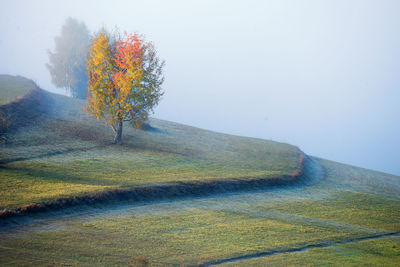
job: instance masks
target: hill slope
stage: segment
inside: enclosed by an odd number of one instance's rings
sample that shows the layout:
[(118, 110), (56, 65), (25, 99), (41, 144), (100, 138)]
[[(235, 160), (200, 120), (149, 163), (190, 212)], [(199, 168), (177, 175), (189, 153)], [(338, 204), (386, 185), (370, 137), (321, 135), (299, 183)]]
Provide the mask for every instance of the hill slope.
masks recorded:
[[(102, 199), (95, 196), (141, 199), (140, 196), (150, 195), (149, 201), (115, 202), (111, 205), (98, 205), (89, 207), (65, 209), (61, 212), (37, 214), (4, 221), (0, 228), (0, 264), (17, 266), (60, 265), (83, 266), (199, 266), (211, 266), (215, 264), (231, 266), (341, 265), (346, 266), (378, 265), (397, 266), (400, 259), (400, 177), (359, 168), (304, 155), (294, 146), (264, 140), (226, 135), (169, 122), (153, 119), (146, 131), (125, 130), (125, 143), (120, 146), (111, 145), (111, 131), (101, 123), (87, 117), (82, 111), (83, 102), (47, 93), (41, 95), (34, 121), (29, 124), (16, 124), (4, 137), (1, 145), (0, 198), (1, 207), (16, 210), (23, 205), (29, 205), (19, 211), (33, 209), (36, 203), (45, 203), (63, 206), (73, 199), (84, 200), (90, 195), (95, 202)], [(233, 194), (213, 194), (197, 198), (199, 193), (210, 191), (219, 192), (239, 189), (243, 187), (262, 190), (238, 191)], [(156, 201), (159, 194), (171, 197), (168, 201)], [(187, 198), (175, 198), (186, 194)], [(273, 184), (286, 185), (268, 187)]]
[(400, 212), (399, 185), (400, 177), (371, 171), (311, 157), (315, 167), (320, 165), (320, 169), (312, 169), (310, 175), (322, 176), (318, 183), (279, 187), (264, 190), (218, 195), (201, 198), (189, 198), (172, 201), (135, 203), (81, 210), (77, 212), (44, 216), (20, 222), (16, 227), (0, 231), (0, 262), (17, 266), (58, 265), (85, 266), (139, 266), (147, 264), (151, 266), (209, 266), (217, 263), (235, 266), (303, 266), (327, 265), (338, 266), (397, 266), (400, 259)]
[[(123, 145), (111, 145), (112, 135), (111, 129), (83, 112), (84, 101), (45, 92), (38, 89), (41, 93), (40, 102), (30, 108), (31, 112), (40, 111), (33, 122), (27, 125), (15, 127), (5, 136), (5, 140), (0, 146), (0, 170), (1, 182), (0, 209), (14, 210), (25, 206), (25, 210), (33, 208), (33, 204), (60, 203), (59, 199), (64, 198), (61, 202), (71, 204), (75, 201), (91, 201), (110, 196), (103, 192), (118, 192), (122, 189), (126, 192), (135, 188), (151, 187), (168, 184), (190, 182), (189, 187), (178, 189), (182, 191), (208, 184), (221, 187), (235, 184), (239, 187), (241, 181), (286, 181), (293, 180), (301, 173), (303, 154), (297, 147), (271, 141), (223, 134), (165, 121), (154, 119), (150, 119), (150, 126), (145, 130), (136, 130), (125, 127), (123, 135), (124, 141)], [(204, 187), (200, 191), (192, 193), (202, 193), (210, 188)], [(90, 200), (84, 200), (82, 196), (91, 196)], [(149, 194), (148, 190), (142, 193)], [(217, 183), (224, 180), (223, 184)]]
[(19, 76), (4, 75), (0, 75), (0, 105), (3, 105), (22, 97), (27, 94), (35, 87), (34, 83), (30, 80)]

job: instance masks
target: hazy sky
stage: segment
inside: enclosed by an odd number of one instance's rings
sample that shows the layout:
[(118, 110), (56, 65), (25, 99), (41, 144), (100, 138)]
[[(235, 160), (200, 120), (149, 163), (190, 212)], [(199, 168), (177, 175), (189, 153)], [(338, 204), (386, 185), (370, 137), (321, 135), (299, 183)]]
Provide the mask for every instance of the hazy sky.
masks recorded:
[(160, 56), (166, 60), (165, 96), (156, 111), (155, 117), (227, 133), (275, 140), (297, 145), (308, 154), (346, 163), (400, 175), (400, 1), (349, 1), (282, 1), (221, 1), (217, 0), (183, 1), (10, 1), (0, 0), (0, 73), (23, 75), (36, 81), (42, 88), (52, 91), (58, 91), (51, 83), (49, 74), (44, 65), (47, 61), (46, 49), (54, 49), (54, 36), (58, 35), (68, 15), (83, 21), (92, 32), (104, 25), (110, 29), (117, 25), (122, 30), (142, 32), (155, 44)]

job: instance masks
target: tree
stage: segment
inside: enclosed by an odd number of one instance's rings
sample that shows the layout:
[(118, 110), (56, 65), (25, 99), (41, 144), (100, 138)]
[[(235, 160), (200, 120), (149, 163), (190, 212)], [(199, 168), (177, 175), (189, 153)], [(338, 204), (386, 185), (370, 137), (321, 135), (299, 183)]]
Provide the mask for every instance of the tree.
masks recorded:
[(120, 35), (116, 30), (114, 34), (108, 33), (105, 29), (101, 29), (92, 39), (87, 58), (87, 69), (89, 77), (89, 92), (87, 100), (88, 104), (87, 111), (95, 115), (99, 120), (104, 119), (111, 127), (115, 134), (114, 143), (118, 143), (122, 142), (122, 131), (124, 122), (128, 122), (136, 129), (140, 128), (147, 119), (149, 114), (158, 103), (163, 93), (161, 88), (164, 78), (162, 73), (165, 62), (160, 60), (152, 43), (145, 41), (143, 36), (135, 34), (128, 34)]
[(46, 66), (50, 72), (51, 78), (54, 85), (60, 88), (63, 88), (74, 97), (77, 98), (85, 99), (88, 85), (88, 77), (86, 73), (86, 55), (90, 41), (89, 31), (84, 23), (72, 18), (68, 18), (62, 28), (60, 36), (55, 37), (55, 52), (48, 50), (49, 62)]

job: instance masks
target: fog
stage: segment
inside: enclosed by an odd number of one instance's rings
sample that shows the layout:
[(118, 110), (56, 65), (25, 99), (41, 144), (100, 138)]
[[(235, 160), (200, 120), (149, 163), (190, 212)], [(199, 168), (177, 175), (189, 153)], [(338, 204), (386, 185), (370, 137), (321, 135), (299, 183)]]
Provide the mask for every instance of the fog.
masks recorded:
[(66, 93), (52, 85), (45, 64), (48, 60), (46, 49), (54, 50), (54, 37), (60, 34), (61, 27), (68, 16), (84, 21), (92, 32), (103, 26), (145, 34), (148, 40), (153, 41), (161, 57), (166, 60), (164, 89), (166, 94), (155, 111), (154, 117), (226, 133), (269, 139), (297, 145), (307, 154), (367, 168), (400, 175), (400, 118), (400, 1), (242, 1), (45, 1), (2, 1), (0, 11), (0, 73), (25, 76), (33, 80), (42, 88), (53, 92)]

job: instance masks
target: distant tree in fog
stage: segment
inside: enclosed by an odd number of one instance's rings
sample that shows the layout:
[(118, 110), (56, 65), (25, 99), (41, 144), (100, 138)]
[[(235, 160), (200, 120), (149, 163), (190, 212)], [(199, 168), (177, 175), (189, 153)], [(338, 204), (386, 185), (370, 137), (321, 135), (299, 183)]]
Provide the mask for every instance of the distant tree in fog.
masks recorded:
[(60, 36), (55, 37), (55, 48), (54, 52), (48, 50), (49, 62), (46, 66), (50, 72), (53, 84), (59, 88), (63, 88), (74, 97), (77, 98), (85, 99), (88, 86), (88, 78), (86, 72), (86, 54), (89, 46), (90, 40), (89, 32), (85, 24), (73, 18), (68, 18), (62, 27)]

